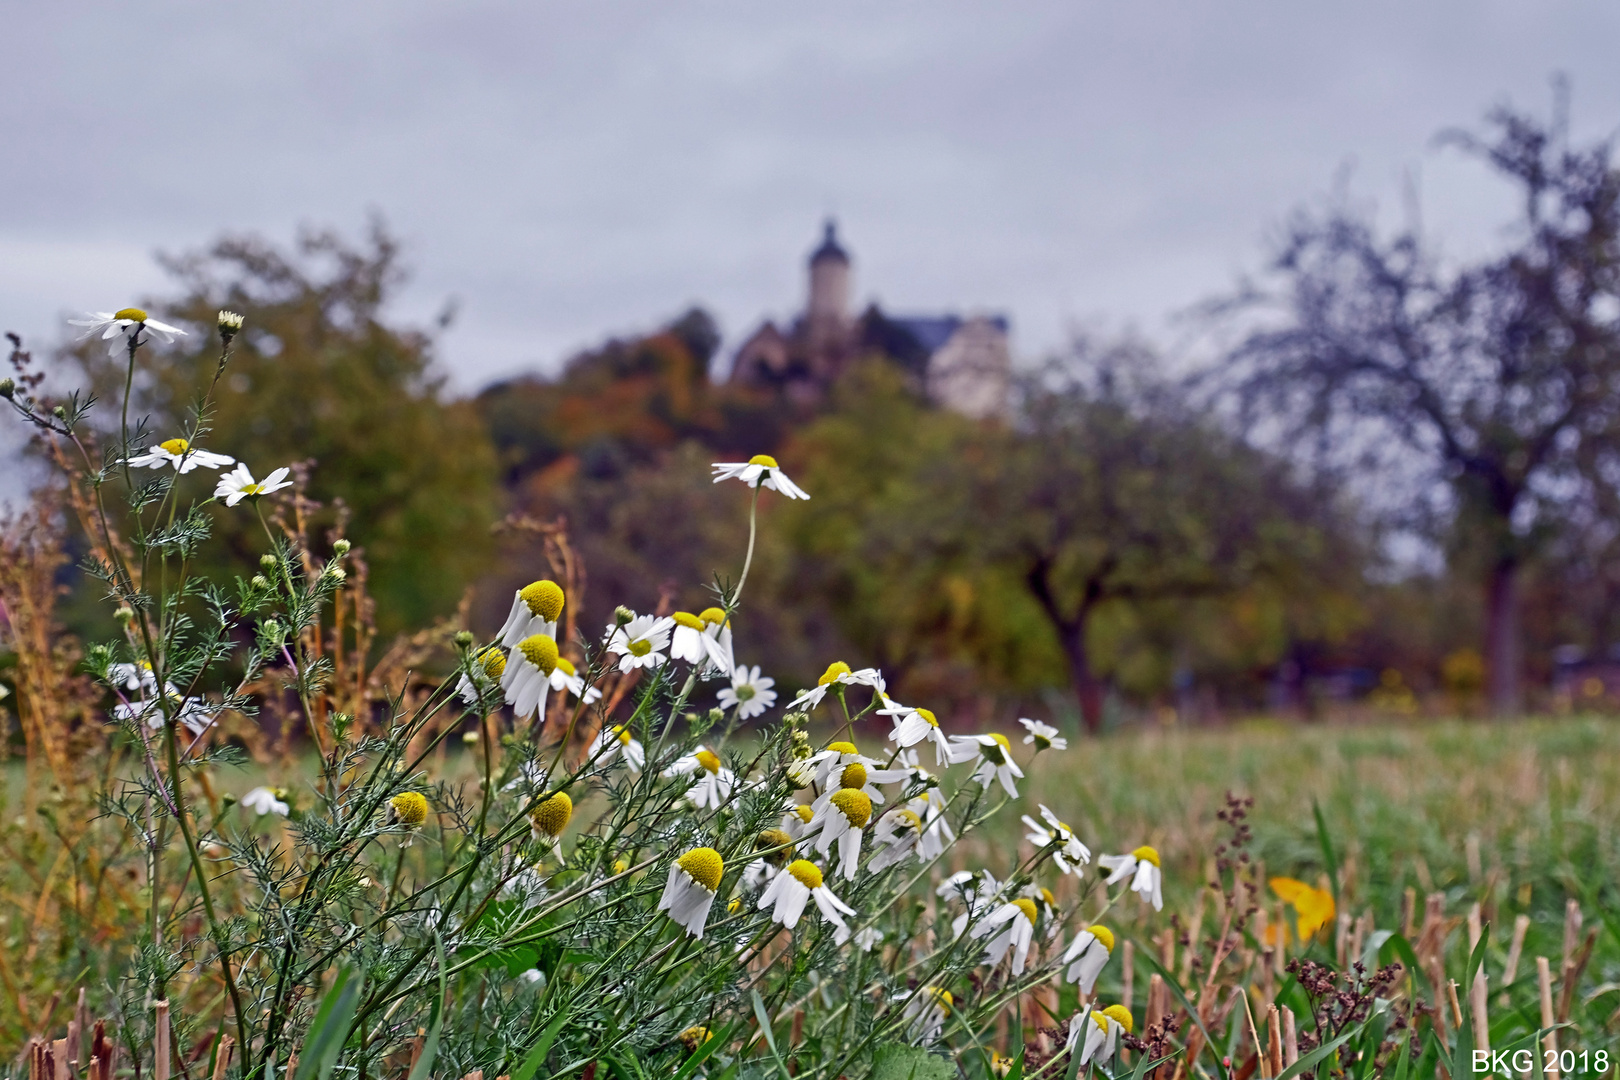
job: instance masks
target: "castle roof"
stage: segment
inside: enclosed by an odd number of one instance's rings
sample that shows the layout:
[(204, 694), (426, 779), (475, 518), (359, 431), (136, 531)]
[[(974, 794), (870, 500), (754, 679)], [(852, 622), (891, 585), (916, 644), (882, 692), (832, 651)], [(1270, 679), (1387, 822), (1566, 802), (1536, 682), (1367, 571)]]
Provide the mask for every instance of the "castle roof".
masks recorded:
[(847, 265), (850, 261), (848, 254), (838, 242), (836, 235), (836, 224), (832, 219), (828, 219), (824, 226), (824, 235), (821, 245), (811, 254), (810, 261), (812, 265), (816, 263), (828, 260), (836, 260)]

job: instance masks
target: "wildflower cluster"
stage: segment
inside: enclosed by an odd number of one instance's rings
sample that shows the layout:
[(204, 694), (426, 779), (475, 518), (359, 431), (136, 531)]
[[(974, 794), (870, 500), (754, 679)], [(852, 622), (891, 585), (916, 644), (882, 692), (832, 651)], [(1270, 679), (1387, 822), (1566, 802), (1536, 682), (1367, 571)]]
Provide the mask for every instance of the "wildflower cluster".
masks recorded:
[[(999, 1068), (983, 1051), (987, 1033), (1035, 987), (1056, 978), (1077, 987), (1079, 1007), (1065, 1023), (1064, 1055), (1082, 1066), (1112, 1062), (1134, 1032), (1129, 1008), (1092, 999), (1118, 938), (1100, 919), (1117, 903), (1162, 908), (1162, 860), (1151, 845), (1104, 855), (1044, 804), (1023, 816), (1030, 854), (1003, 867), (944, 872), (961, 841), (1016, 801), (1032, 754), (1069, 752), (1057, 727), (1026, 717), (1019, 745), (1000, 732), (949, 735), (930, 709), (896, 701), (881, 670), (836, 661), (778, 713), (776, 682), (750, 663), (741, 599), (753, 557), (760, 491), (810, 500), (770, 456), (714, 465), (716, 482), (737, 479), (752, 491), (748, 549), (737, 581), (716, 580), (712, 607), (667, 613), (619, 608), (600, 631), (573, 633), (568, 583), (540, 577), (514, 592), (505, 622), (489, 638), (458, 632), (446, 677), (395, 696), (385, 716), (362, 718), (329, 707), (333, 670), (316, 627), (360, 556), (339, 538), (324, 556), (265, 516), (263, 500), (300, 493), (287, 466), (263, 475), (208, 446), (206, 395), (186, 430), (158, 440), (124, 418), (98, 461), (82, 409), (48, 417), (13, 399), (23, 417), (76, 447), (101, 514), (92, 565), (119, 611), (122, 636), (91, 655), (130, 754), (103, 802), (146, 853), (149, 922), (123, 983), (125, 1043), (138, 1052), (175, 1010), (232, 1033), (235, 1075), (274, 1076), (308, 1046), (331, 1047), (329, 1062), (369, 1073), (574, 1075), (598, 1062), (647, 1072), (775, 1065), (800, 1077), (857, 1075), (897, 1056), (917, 1070), (934, 1054)], [(251, 776), (239, 801), (216, 799), (243, 761), (233, 727), (292, 700), (320, 763), (315, 775)], [(261, 521), (266, 542), (255, 572), (228, 585), (189, 578), (190, 553), (208, 538), (213, 514), (249, 512)], [(133, 308), (86, 319), (87, 331), (126, 359), (131, 383), (145, 348), (188, 333)], [(244, 319), (220, 312), (221, 373)], [(209, 498), (186, 489), (199, 469), (220, 474)], [(1064, 877), (1075, 900), (1061, 906), (1050, 887)], [(453, 733), (469, 752), (446, 766)]]

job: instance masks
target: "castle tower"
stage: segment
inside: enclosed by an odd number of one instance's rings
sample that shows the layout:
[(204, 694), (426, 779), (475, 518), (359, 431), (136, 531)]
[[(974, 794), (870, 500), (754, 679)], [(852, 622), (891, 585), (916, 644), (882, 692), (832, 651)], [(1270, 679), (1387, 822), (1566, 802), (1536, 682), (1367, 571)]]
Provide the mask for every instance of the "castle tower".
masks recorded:
[(830, 218), (825, 224), (823, 241), (809, 258), (809, 298), (806, 313), (809, 347), (814, 368), (823, 369), (834, 360), (844, 347), (850, 326), (849, 307), (850, 297), (850, 257), (837, 241), (835, 224)]

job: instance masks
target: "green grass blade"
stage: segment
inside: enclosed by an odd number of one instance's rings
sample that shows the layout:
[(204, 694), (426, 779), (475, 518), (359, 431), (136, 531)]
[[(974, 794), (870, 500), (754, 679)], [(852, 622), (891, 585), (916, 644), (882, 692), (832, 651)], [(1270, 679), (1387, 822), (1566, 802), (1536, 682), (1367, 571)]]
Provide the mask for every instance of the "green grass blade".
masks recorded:
[(339, 969), (332, 986), (320, 1003), (300, 1053), (296, 1080), (328, 1080), (347, 1039), (349, 1027), (357, 1007), (363, 980), (348, 964)]

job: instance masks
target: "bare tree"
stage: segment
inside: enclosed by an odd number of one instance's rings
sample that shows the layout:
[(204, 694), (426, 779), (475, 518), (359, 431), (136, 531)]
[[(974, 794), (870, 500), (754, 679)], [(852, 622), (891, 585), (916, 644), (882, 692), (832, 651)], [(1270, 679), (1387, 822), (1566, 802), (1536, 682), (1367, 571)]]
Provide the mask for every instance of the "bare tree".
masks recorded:
[(1561, 98), (1550, 123), (1505, 108), (1490, 114), (1483, 134), (1447, 132), (1441, 140), (1477, 157), (1518, 189), (1521, 208), (1517, 234), (1504, 254), (1451, 272), (1440, 269), (1414, 228), (1384, 240), (1365, 216), (1340, 204), (1325, 213), (1297, 215), (1273, 267), (1279, 286), (1269, 294), (1249, 293), (1228, 306), (1248, 310), (1267, 302), (1279, 303), (1286, 318), (1250, 333), (1226, 358), (1249, 414), (1283, 419), (1289, 433), (1330, 457), (1371, 441), (1402, 448), (1444, 493), (1453, 558), (1479, 564), (1487, 611), (1485, 650), (1493, 710), (1504, 715), (1522, 708), (1520, 598), (1522, 574), (1575, 503), (1590, 504), (1591, 489), (1615, 469), (1620, 401), (1620, 186), (1609, 141), (1571, 147)]
[(1334, 576), (1323, 564), (1359, 569), (1357, 538), (1332, 493), (1302, 484), (1287, 461), (1245, 443), (1188, 401), (1178, 386), (1154, 374), (1153, 357), (1134, 345), (1098, 349), (1081, 342), (1068, 363), (1052, 368), (1026, 389), (1019, 428), (1007, 434), (999, 471), (973, 495), (977, 529), (993, 557), (1013, 565), (1054, 630), (1068, 662), (1070, 680), (1088, 730), (1099, 729), (1107, 682), (1098, 669), (1092, 637), (1094, 618), (1109, 605), (1140, 606), (1231, 597), (1252, 586), (1278, 586), (1304, 597)]

